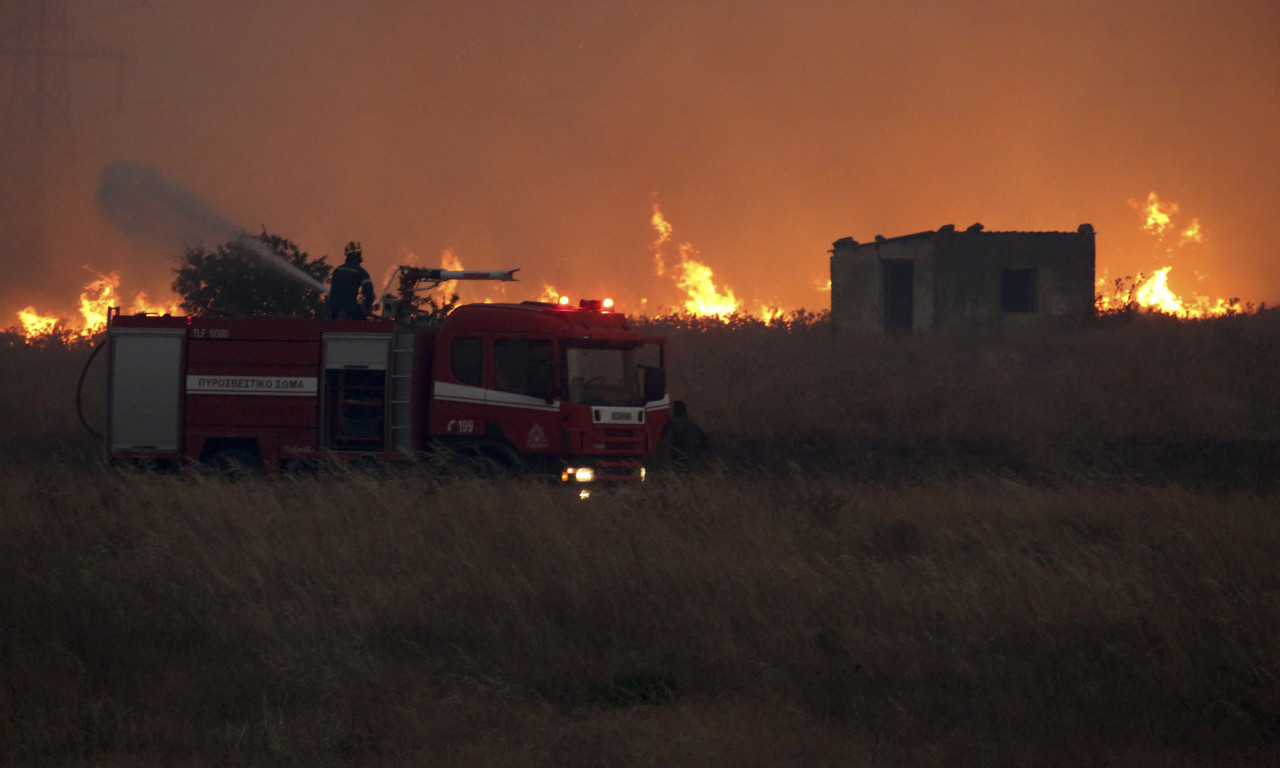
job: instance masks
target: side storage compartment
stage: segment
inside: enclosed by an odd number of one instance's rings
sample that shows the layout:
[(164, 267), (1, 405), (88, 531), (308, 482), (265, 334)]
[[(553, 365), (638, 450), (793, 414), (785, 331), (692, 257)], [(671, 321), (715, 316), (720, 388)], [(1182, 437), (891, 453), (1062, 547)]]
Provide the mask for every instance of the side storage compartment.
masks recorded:
[(391, 346), (391, 334), (357, 333), (327, 333), (323, 335), (324, 353), (325, 447), (331, 450), (344, 451), (383, 452), (387, 446), (388, 363)]
[(186, 330), (184, 326), (171, 328), (153, 327), (111, 327), (110, 335), (109, 399), (107, 437), (108, 450), (114, 455), (135, 454), (178, 454), (181, 443), (182, 364)]

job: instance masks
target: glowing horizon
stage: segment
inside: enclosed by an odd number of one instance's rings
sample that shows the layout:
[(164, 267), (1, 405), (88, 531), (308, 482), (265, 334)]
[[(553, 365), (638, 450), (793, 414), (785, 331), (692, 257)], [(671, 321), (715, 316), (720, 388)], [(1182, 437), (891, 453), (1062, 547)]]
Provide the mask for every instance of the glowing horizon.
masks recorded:
[[(309, 5), (289, 0), (228, 10), (211, 0), (140, 4), (106, 15), (80, 3), (67, 6), (66, 42), (129, 52), (125, 77), (70, 59), (40, 103), (27, 82), (5, 80), (11, 105), (0, 140), (0, 257), (21, 275), (0, 285), (0, 313), (9, 318), (25, 307), (71, 314), (84, 282), (81, 265), (121, 275), (122, 290), (166, 297), (182, 245), (209, 245), (225, 222), (286, 237), (310, 254), (341, 263), (344, 243), (359, 239), (375, 276), (419, 253), (426, 264), (449, 249), (468, 265), (521, 270), (520, 298), (534, 298), (543, 281), (574, 297), (611, 295), (631, 313), (683, 307), (694, 284), (715, 286), (704, 311), (738, 305), (745, 312), (827, 308), (828, 249), (845, 235), (860, 241), (981, 222), (991, 231), (1071, 231), (1086, 221), (1096, 229), (1098, 275), (1164, 275), (1177, 296), (1236, 297), (1255, 304), (1280, 302), (1275, 141), (1280, 101), (1263, 98), (1280, 78), (1280, 4), (1263, 0), (1214, 5), (1157, 0), (1153, 7), (1083, 0), (1068, 13), (1052, 4), (858, 3), (677, 3), (649, 0), (619, 8), (570, 2), (536, 12), (457, 0)], [(169, 233), (169, 242), (130, 237), (97, 196), (105, 168), (150, 167), (208, 204), (184, 206), (200, 226)], [(1152, 190), (1179, 207), (1162, 239), (1136, 225), (1130, 199), (1143, 204)], [(675, 227), (657, 254), (653, 203)], [(690, 284), (672, 279), (683, 243)], [(137, 188), (150, 189), (148, 178), (124, 174)], [(1170, 261), (1164, 249), (1186, 241)]]
[[(786, 308), (761, 299), (739, 300), (732, 287), (716, 283), (713, 269), (698, 259), (702, 257), (692, 244), (674, 240), (675, 229), (657, 203), (653, 204), (650, 222), (658, 237), (650, 244), (655, 275), (669, 279), (684, 294), (677, 305), (656, 308), (655, 316), (670, 314), (709, 318), (752, 317), (769, 323), (805, 307)], [(1114, 281), (1106, 270), (1095, 277), (1100, 311), (1115, 311), (1131, 306), (1186, 318), (1205, 318), (1243, 311), (1246, 302), (1238, 298), (1213, 298), (1192, 292), (1181, 296), (1168, 285), (1173, 266), (1160, 266), (1151, 271), (1133, 270), (1125, 277)], [(89, 337), (104, 327), (108, 309), (120, 298), (117, 293), (122, 278), (116, 273), (101, 274), (85, 266), (96, 276), (85, 285), (79, 300), (79, 322), (68, 313), (40, 313), (32, 304), (16, 312), (18, 327), (29, 338), (62, 332)], [(1205, 244), (1206, 236), (1199, 218), (1179, 222), (1181, 208), (1177, 202), (1162, 200), (1154, 189), (1141, 201), (1132, 198), (1128, 204), (1140, 213), (1140, 229), (1154, 239), (1156, 256), (1168, 262), (1192, 246)], [(572, 297), (543, 279), (533, 300), (568, 305), (576, 298), (596, 298), (580, 294)], [(152, 303), (144, 292), (138, 292), (128, 312), (178, 313), (177, 297), (167, 305)], [(453, 270), (464, 270), (462, 259), (449, 248), (441, 256), (441, 267)], [(443, 297), (458, 292), (459, 281), (446, 281), (437, 289)], [(830, 281), (814, 283), (815, 296), (830, 292)], [(489, 288), (505, 295), (505, 283)], [(634, 304), (647, 308), (648, 300), (640, 297)], [(626, 311), (628, 300), (617, 302), (619, 311)], [(491, 295), (471, 301), (493, 301)]]

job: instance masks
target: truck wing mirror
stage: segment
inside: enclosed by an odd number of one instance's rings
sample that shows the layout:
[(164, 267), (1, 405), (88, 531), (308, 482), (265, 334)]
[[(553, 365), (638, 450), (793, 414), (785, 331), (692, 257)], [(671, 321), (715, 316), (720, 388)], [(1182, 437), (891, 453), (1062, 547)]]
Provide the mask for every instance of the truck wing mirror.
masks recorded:
[(665, 368), (650, 366), (642, 366), (643, 374), (643, 394), (646, 402), (661, 400), (666, 395), (665, 384)]

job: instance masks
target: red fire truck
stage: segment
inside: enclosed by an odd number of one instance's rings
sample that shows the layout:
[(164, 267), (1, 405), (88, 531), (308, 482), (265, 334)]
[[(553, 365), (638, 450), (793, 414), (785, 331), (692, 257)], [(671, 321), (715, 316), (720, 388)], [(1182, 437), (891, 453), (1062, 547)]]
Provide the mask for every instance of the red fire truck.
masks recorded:
[(509, 466), (556, 473), (565, 483), (643, 479), (646, 462), (657, 455), (672, 411), (665, 387), (663, 340), (642, 336), (625, 317), (592, 300), (575, 308), (539, 302), (460, 305), (442, 320), (425, 320), (414, 297), (418, 283), (512, 274), (453, 272), (402, 267), (400, 298), (384, 297), (382, 318), (363, 321), (113, 315), (109, 320), (108, 449), (111, 458), (160, 462), (237, 463), (271, 468), (323, 458), (403, 460), (442, 448)]

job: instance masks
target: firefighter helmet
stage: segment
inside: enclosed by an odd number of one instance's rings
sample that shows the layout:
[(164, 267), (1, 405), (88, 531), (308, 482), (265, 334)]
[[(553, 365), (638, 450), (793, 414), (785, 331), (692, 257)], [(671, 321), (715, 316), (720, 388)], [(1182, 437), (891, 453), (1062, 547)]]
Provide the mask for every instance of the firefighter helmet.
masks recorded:
[(360, 243), (357, 241), (350, 241), (345, 248), (345, 254), (346, 258), (351, 259), (351, 258), (362, 259), (362, 249)]

